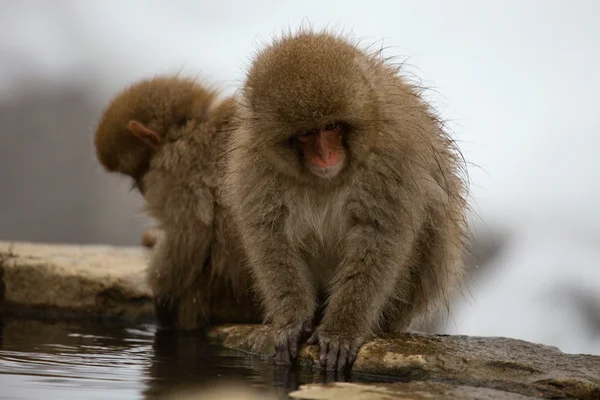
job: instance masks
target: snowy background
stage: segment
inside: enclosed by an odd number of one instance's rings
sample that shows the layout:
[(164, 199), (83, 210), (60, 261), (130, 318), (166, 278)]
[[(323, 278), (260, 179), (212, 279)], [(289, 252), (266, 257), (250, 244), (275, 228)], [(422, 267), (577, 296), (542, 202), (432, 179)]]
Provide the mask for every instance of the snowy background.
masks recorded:
[(236, 89), (253, 52), (281, 30), (308, 22), (350, 32), (370, 44), (384, 39), (388, 54), (408, 59), (409, 71), (433, 89), (428, 98), (448, 121), (470, 165), (472, 224), (475, 234), (468, 292), (455, 302), (446, 332), (493, 336), (508, 336), (554, 345), (567, 352), (600, 353), (600, 178), (600, 159), (595, 156), (600, 144), (600, 24), (600, 1), (505, 0), (501, 1), (349, 1), (155, 1), (0, 0), (0, 240), (26, 240), (56, 242), (138, 244), (142, 228), (149, 222), (140, 213), (141, 200), (126, 180), (104, 174), (96, 161), (92, 143), (93, 130), (107, 101), (119, 90), (136, 79), (160, 73), (182, 71), (220, 85), (228, 93)]

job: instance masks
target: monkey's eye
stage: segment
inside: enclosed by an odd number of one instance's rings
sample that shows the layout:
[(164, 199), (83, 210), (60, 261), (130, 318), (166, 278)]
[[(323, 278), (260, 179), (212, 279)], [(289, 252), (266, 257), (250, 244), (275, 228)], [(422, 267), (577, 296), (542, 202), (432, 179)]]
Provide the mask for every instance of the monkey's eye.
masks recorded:
[(301, 141), (306, 141), (311, 140), (313, 136), (317, 133), (317, 130), (315, 129), (309, 129), (311, 130), (302, 131), (297, 134), (297, 138)]
[(327, 131), (332, 131), (336, 130), (339, 126), (340, 125), (336, 122), (331, 122), (326, 125), (325, 124), (324, 130)]

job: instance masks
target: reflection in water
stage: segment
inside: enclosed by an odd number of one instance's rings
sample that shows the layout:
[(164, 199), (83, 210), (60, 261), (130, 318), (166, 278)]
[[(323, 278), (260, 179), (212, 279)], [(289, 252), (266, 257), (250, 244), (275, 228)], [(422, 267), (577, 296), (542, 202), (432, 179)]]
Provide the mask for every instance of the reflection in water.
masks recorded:
[(151, 366), (153, 331), (152, 327), (147, 326), (133, 328), (124, 326), (61, 322), (46, 323), (37, 321), (14, 319), (4, 319), (0, 336), (0, 398), (39, 399), (98, 399), (102, 398), (125, 399), (139, 398), (147, 380), (145, 371)]
[(73, 321), (49, 322), (0, 317), (0, 399), (148, 399), (159, 398), (188, 389), (199, 389), (238, 382), (266, 392), (275, 392), (280, 398), (286, 398), (289, 391), (295, 390), (300, 384), (332, 380), (308, 369), (292, 369), (278, 366), (247, 355), (211, 344), (200, 333), (186, 333), (170, 331), (156, 331), (155, 325), (136, 325), (117, 323)]

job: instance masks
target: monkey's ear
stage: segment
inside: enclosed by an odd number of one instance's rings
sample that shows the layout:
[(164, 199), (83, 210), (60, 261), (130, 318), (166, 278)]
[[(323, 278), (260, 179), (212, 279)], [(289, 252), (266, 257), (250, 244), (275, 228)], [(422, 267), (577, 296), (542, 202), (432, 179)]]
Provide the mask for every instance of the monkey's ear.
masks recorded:
[(147, 146), (155, 150), (159, 148), (161, 140), (159, 135), (154, 131), (146, 127), (141, 123), (132, 119), (127, 125), (128, 129), (132, 131), (134, 135), (144, 142)]

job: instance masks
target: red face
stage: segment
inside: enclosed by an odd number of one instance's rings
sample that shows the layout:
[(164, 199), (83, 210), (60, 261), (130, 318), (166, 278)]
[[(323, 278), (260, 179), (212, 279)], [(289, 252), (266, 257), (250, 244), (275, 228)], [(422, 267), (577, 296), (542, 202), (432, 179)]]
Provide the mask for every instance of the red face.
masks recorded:
[(312, 173), (322, 178), (333, 178), (341, 171), (344, 165), (345, 157), (345, 149), (342, 141), (343, 135), (343, 129), (338, 123), (332, 122), (318, 128), (304, 132), (298, 137), (299, 146), (302, 152), (305, 164)]

